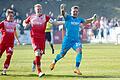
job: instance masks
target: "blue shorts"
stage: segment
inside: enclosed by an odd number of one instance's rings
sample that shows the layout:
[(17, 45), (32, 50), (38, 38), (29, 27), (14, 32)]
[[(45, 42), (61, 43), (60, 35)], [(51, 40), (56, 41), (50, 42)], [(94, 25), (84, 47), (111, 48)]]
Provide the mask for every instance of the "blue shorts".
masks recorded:
[(62, 43), (62, 47), (61, 52), (62, 54), (66, 54), (69, 49), (71, 48), (76, 51), (77, 48), (82, 48), (82, 44), (78, 39), (77, 41), (73, 40), (64, 39)]

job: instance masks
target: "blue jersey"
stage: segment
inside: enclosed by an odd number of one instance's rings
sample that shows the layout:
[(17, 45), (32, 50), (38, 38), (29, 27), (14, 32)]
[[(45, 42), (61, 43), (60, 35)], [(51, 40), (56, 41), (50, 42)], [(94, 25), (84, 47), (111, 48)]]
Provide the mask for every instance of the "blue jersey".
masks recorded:
[(68, 14), (65, 18), (65, 25), (66, 33), (64, 38), (71, 41), (71, 40), (76, 41), (76, 40), (80, 40), (80, 34), (79, 29), (81, 28), (80, 25), (80, 24), (85, 22), (86, 21), (82, 18), (75, 18), (69, 15)]

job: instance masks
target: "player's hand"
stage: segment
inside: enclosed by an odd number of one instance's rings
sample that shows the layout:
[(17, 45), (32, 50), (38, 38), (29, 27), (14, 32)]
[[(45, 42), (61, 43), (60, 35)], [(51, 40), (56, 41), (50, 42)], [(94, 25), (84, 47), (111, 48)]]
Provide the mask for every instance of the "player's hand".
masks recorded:
[(94, 22), (96, 20), (97, 16), (95, 13), (92, 18)]
[(17, 45), (19, 46), (20, 45), (20, 41), (17, 41)]
[(60, 7), (61, 10), (64, 10), (66, 5), (65, 4), (61, 4)]

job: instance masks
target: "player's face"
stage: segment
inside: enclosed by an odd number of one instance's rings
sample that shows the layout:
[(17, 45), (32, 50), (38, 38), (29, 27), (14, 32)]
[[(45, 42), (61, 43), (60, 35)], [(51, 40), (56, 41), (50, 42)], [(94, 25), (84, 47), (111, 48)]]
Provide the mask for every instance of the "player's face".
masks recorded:
[(79, 13), (78, 9), (72, 9), (71, 11), (71, 15), (74, 17), (78, 17), (78, 13)]
[(10, 21), (14, 21), (14, 14), (13, 13), (9, 13), (7, 17), (7, 20)]
[(42, 12), (42, 6), (36, 6), (35, 9), (35, 13), (37, 14), (41, 14)]

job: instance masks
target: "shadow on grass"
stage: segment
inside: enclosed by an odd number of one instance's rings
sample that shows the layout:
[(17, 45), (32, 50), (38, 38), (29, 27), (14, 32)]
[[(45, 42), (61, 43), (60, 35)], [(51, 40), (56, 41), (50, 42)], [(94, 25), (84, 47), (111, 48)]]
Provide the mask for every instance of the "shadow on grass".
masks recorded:
[[(10, 71), (14, 72), (16, 70), (9, 70), (6, 72), (12, 72)], [(0, 70), (1, 73), (3, 70)]]
[[(78, 75), (58, 75), (46, 74), (46, 75), (42, 77), (44, 78), (64, 78), (62, 77), (67, 78), (120, 78), (120, 76), (116, 76), (108, 75), (98, 76), (100, 75), (96, 76), (92, 76)], [(18, 77), (38, 77), (38, 75), (34, 74), (29, 74), (23, 75), (19, 74), (21, 75), (15, 74), (9, 74), (5, 76)], [(2, 76), (2, 75), (1, 74), (1, 76)]]
[(111, 76), (107, 75), (99, 76), (100, 75), (96, 76), (91, 76), (79, 75), (57, 75), (47, 74), (46, 77), (64, 77), (75, 78), (73, 77), (78, 78), (120, 78), (120, 76)]

